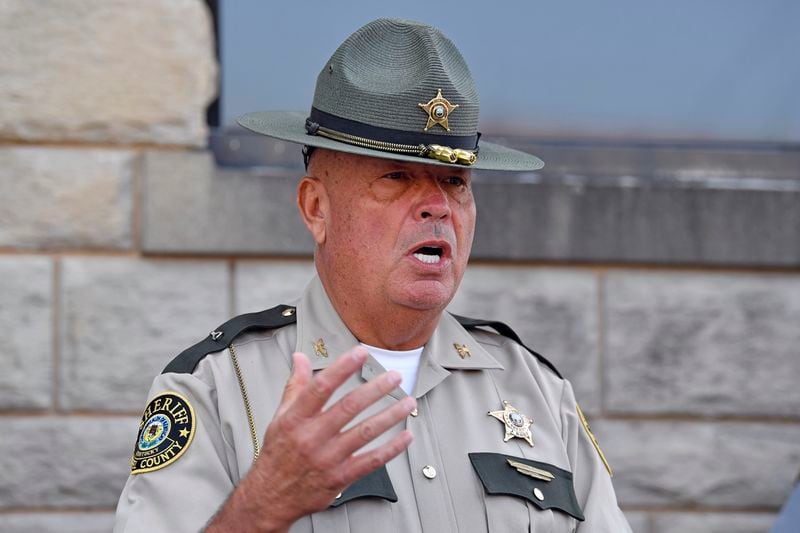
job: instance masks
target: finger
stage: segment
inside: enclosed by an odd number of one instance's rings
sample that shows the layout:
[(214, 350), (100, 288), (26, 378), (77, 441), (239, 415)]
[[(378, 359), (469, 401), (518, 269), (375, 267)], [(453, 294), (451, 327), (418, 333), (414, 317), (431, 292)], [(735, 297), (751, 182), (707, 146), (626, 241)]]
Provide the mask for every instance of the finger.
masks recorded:
[(383, 397), (394, 389), (400, 384), (402, 377), (400, 373), (395, 371), (389, 371), (377, 377), (349, 392), (324, 412), (317, 422), (324, 429), (338, 432), (348, 423), (368, 407)]
[(299, 351), (292, 354), (292, 372), (283, 392), (280, 404), (284, 410), (294, 403), (299, 394), (306, 388), (311, 378), (311, 367), (310, 362), (307, 356)]
[(416, 405), (414, 397), (405, 397), (390, 407), (370, 417), (344, 432), (338, 437), (330, 448), (330, 453), (338, 454), (338, 456), (344, 458), (349, 456), (406, 418)]
[(330, 366), (313, 376), (307, 386), (301, 391), (293, 405), (297, 410), (297, 415), (309, 417), (318, 413), (329, 399), (335, 390), (340, 386), (363, 365), (367, 357), (367, 351), (363, 347), (357, 346), (343, 354)]
[(407, 449), (413, 440), (413, 434), (408, 430), (403, 430), (392, 438), (389, 442), (382, 445), (374, 449), (361, 454), (352, 456), (344, 465), (346, 485), (349, 485), (387, 463)]

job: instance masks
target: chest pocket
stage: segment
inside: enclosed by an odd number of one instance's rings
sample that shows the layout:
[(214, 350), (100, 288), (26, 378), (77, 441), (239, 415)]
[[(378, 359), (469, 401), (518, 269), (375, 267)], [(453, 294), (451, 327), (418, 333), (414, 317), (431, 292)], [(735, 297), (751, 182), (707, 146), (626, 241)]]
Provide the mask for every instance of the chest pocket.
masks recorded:
[[(542, 462), (496, 453), (469, 453), (469, 459), (487, 494), (486, 503), (487, 520), (490, 531), (499, 531), (509, 527), (534, 531), (573, 531), (576, 525), (575, 521), (584, 521), (584, 515), (575, 495), (572, 476), (570, 472)], [(527, 507), (528, 513), (522, 511)]]
[(398, 498), (385, 467), (383, 466), (353, 483), (335, 499), (326, 511), (312, 514), (311, 518), (313, 531), (332, 532), (360, 532), (359, 527), (365, 527), (365, 532), (373, 532), (376, 524), (391, 524), (391, 503), (397, 502)]

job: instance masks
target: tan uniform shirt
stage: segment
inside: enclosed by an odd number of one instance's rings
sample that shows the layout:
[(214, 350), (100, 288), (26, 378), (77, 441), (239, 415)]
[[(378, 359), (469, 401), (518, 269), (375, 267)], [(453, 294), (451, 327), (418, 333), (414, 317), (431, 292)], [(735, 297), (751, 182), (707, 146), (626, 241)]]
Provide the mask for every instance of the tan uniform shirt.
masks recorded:
[[(572, 388), (513, 340), (488, 332), (466, 330), (450, 315), (445, 313), (423, 352), (414, 394), (418, 401), (418, 415), (407, 417), (406, 426), (416, 437), (407, 451), (387, 464), (388, 477), (398, 499), (394, 503), (380, 497), (357, 497), (328, 510), (304, 517), (292, 526), (291, 532), (509, 532), (513, 531), (626, 533), (631, 530), (617, 504), (610, 477), (579, 418)], [(180, 394), (192, 406), (195, 426), (191, 440), (168, 466), (129, 477), (119, 501), (114, 532), (199, 531), (209, 521), (254, 462), (254, 447), (241, 392), (229, 349), (204, 356), (192, 373), (164, 373), (154, 380), (149, 399), (167, 391)], [(240, 335), (233, 344), (253, 412), (256, 434), (261, 439), (279, 403), (290, 369), (292, 351), (308, 353), (316, 370), (329, 366), (337, 356), (358, 343), (335, 312), (318, 279), (313, 280), (296, 308), (297, 323), (276, 330)], [(503, 409), (503, 400), (534, 421), (530, 427), (534, 447), (519, 437), (504, 441), (506, 430), (504, 423), (486, 413)], [(384, 370), (373, 358), (367, 359), (360, 376), (353, 376), (336, 394), (332, 401)], [(536, 467), (555, 478), (539, 479), (521, 472), (506, 461), (510, 459)], [(367, 412), (366, 416), (406, 396), (399, 387)], [(572, 504), (564, 505), (565, 490), (573, 488), (578, 515), (586, 518), (581, 522), (557, 506), (577, 512)], [(401, 430), (400, 424), (377, 442), (384, 442)], [(469, 457), (481, 452), (491, 455)]]

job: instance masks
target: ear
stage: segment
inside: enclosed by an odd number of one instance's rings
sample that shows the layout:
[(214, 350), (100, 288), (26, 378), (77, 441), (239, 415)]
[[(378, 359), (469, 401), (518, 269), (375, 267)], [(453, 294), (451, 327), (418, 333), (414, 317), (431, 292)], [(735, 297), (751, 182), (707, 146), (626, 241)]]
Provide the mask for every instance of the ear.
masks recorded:
[(297, 201), (299, 210), (304, 222), (318, 246), (325, 242), (329, 211), (329, 201), (327, 191), (324, 185), (319, 179), (312, 176), (305, 176), (299, 183), (297, 191)]

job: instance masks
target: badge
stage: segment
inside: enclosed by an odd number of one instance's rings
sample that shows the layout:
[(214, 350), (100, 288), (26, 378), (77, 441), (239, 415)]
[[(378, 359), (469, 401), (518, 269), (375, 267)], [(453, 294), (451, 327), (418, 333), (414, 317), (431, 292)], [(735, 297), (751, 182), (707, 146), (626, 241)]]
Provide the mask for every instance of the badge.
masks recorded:
[(193, 409), (187, 399), (175, 392), (167, 392), (158, 395), (150, 401), (145, 410), (140, 423), (137, 440), (131, 462), (131, 473), (136, 474), (154, 471), (165, 467), (174, 462), (185, 452), (192, 440), (195, 429), (195, 418)]
[(450, 131), (448, 120), (449, 114), (460, 106), (457, 104), (451, 104), (442, 94), (442, 90), (438, 89), (437, 95), (426, 103), (420, 103), (417, 105), (428, 114), (428, 119), (424, 131), (428, 131), (432, 127), (437, 124), (444, 128), (446, 131)]
[(534, 446), (530, 429), (533, 420), (519, 411), (507, 401), (503, 400), (504, 409), (502, 410), (488, 412), (488, 415), (493, 417), (504, 423), (505, 427), (505, 432), (504, 443), (514, 437), (520, 438), (528, 442), (530, 446)]
[(588, 435), (599, 456), (610, 476), (613, 477), (613, 472), (602, 451), (595, 437), (591, 431), (588, 423), (582, 411), (576, 402), (576, 409), (582, 424)]
[(459, 356), (463, 359), (464, 359), (471, 356), (471, 353), (468, 347), (465, 345), (457, 343), (454, 343), (453, 345), (457, 352)]

